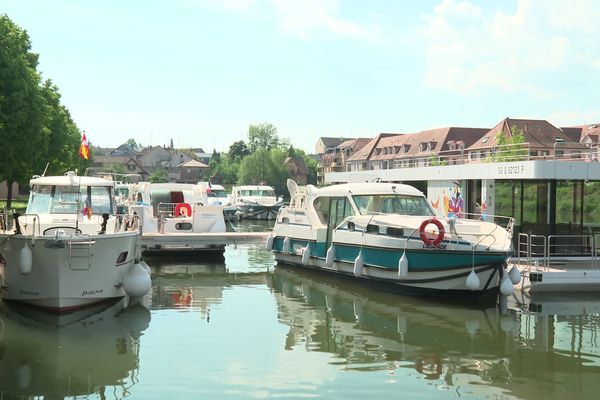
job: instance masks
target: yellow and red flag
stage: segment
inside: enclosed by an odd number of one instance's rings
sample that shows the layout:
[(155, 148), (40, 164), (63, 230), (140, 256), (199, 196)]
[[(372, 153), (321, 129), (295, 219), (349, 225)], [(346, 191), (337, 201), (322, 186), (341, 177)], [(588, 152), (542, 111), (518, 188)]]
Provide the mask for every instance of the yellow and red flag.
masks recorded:
[(79, 154), (83, 159), (88, 160), (90, 156), (90, 150), (88, 140), (87, 140), (85, 132), (84, 131), (79, 150)]

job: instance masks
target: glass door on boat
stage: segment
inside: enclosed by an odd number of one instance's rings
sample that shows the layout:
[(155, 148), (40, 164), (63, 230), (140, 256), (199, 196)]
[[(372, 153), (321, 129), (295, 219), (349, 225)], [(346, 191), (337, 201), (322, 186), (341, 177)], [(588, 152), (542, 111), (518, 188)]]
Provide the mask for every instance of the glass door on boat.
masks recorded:
[(329, 215), (327, 227), (327, 232), (326, 247), (327, 249), (331, 245), (332, 237), (333, 230), (347, 217), (353, 215), (353, 210), (351, 205), (347, 198), (343, 197), (337, 198), (322, 198), (317, 200), (320, 200), (329, 202)]

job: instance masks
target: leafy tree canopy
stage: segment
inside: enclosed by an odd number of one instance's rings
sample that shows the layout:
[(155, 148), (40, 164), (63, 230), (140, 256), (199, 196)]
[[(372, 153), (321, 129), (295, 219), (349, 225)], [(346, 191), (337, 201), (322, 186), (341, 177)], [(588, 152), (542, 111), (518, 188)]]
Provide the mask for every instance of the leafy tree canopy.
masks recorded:
[(281, 142), (277, 134), (277, 128), (271, 124), (265, 123), (254, 125), (250, 124), (248, 132), (248, 140), (249, 142), (248, 147), (251, 153), (263, 149), (268, 151), (272, 149), (280, 146)]

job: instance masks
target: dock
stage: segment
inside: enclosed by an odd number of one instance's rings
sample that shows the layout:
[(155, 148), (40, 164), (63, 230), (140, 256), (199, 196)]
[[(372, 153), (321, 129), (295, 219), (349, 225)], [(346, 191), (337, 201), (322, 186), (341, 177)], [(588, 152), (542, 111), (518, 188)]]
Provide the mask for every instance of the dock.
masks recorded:
[(142, 233), (140, 241), (142, 250), (187, 251), (195, 251), (208, 250), (212, 248), (221, 248), (226, 245), (257, 244), (264, 244), (269, 236), (270, 231), (265, 232), (230, 232), (208, 233)]

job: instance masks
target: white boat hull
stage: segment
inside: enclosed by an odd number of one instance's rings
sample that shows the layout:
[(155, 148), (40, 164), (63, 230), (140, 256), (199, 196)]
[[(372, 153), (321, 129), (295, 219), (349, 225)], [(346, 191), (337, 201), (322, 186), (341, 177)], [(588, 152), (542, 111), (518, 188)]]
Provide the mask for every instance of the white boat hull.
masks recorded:
[(279, 263), (320, 270), (343, 275), (356, 279), (384, 285), (396, 291), (408, 294), (438, 295), (445, 297), (455, 297), (462, 298), (493, 296), (497, 295), (501, 277), (504, 271), (501, 265), (482, 265), (474, 268), (481, 284), (479, 289), (474, 291), (467, 288), (466, 283), (467, 277), (471, 271), (471, 266), (460, 268), (446, 269), (434, 271), (427, 271), (409, 272), (406, 277), (398, 278), (398, 271), (384, 269), (377, 267), (366, 265), (362, 268), (360, 276), (356, 277), (353, 263), (336, 261), (329, 267), (325, 259), (312, 257), (308, 265), (303, 265), (301, 255), (279, 252), (275, 252), (274, 256)]
[[(32, 238), (28, 235), (0, 235), (0, 241), (8, 239), (1, 251), (6, 262), (2, 269), (2, 299), (7, 300), (19, 301), (58, 312), (66, 312), (108, 299), (122, 297), (126, 294), (123, 288), (123, 278), (134, 263), (138, 232), (124, 232), (107, 235), (60, 236), (56, 238), (52, 236), (36, 236), (32, 247)], [(31, 270), (23, 272), (21, 256), (21, 252), (25, 245), (31, 249), (32, 259)]]

